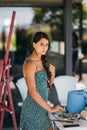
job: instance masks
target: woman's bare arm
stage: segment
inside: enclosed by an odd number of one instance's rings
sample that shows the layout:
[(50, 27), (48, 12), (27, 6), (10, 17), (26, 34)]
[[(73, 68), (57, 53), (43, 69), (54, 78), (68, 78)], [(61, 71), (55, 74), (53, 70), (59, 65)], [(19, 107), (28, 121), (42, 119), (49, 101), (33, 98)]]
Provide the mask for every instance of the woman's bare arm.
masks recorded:
[(35, 73), (36, 69), (34, 65), (32, 64), (34, 63), (27, 63), (24, 68), (24, 71), (23, 71), (26, 78), (27, 86), (28, 86), (28, 90), (30, 95), (41, 107), (50, 112), (61, 111), (63, 110), (60, 106), (50, 107), (40, 95), (37, 91), (36, 89), (35, 78)]

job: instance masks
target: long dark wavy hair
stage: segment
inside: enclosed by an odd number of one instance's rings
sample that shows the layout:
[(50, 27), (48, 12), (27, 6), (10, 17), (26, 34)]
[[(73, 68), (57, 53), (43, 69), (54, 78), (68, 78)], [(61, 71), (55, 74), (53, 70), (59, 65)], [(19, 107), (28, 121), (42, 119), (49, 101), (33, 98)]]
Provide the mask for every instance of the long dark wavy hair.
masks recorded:
[[(40, 32), (36, 32), (33, 36), (32, 42), (36, 43), (42, 39), (43, 38), (47, 39), (49, 42), (49, 44), (48, 51), (50, 47), (50, 40), (47, 34), (44, 32), (38, 31)], [(47, 73), (48, 79), (49, 80), (51, 76), (51, 72), (49, 70), (49, 63), (47, 59), (47, 55), (45, 54), (46, 55), (42, 55), (41, 58), (43, 66)]]

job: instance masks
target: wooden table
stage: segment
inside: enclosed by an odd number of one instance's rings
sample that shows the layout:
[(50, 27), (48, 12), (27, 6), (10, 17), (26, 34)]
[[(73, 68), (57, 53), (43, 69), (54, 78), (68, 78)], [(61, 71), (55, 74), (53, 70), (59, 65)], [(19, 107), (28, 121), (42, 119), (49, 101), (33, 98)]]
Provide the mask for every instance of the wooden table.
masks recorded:
[(73, 126), (65, 127), (63, 126), (62, 122), (58, 121), (57, 120), (54, 114), (50, 113), (49, 112), (49, 117), (52, 123), (53, 130), (54, 130), (54, 125), (57, 129), (58, 127), (58, 130), (87, 130), (87, 120), (81, 119), (79, 119), (79, 124), (81, 125), (77, 126), (75, 126), (71, 127)]

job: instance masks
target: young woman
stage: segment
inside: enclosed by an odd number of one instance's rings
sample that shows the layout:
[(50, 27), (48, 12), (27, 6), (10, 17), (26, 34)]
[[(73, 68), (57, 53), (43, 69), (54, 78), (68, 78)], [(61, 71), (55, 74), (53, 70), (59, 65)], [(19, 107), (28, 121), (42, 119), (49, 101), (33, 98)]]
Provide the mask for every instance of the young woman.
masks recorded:
[(50, 41), (47, 34), (43, 32), (36, 32), (33, 38), (32, 44), (34, 49), (31, 55), (26, 58), (23, 67), (23, 74), (26, 80), (27, 85), (28, 89), (28, 93), (26, 98), (23, 104), (21, 113), (20, 122), (20, 128), (22, 128), (22, 130), (51, 130), (51, 123), (48, 116), (48, 112), (52, 112), (51, 113), (58, 111), (63, 111), (63, 108), (57, 105), (58, 106), (51, 107), (47, 104), (48, 96), (48, 85), (49, 83), (50, 88), (52, 84), (55, 76), (55, 68), (51, 63), (50, 65), (46, 58), (46, 54), (50, 46)]

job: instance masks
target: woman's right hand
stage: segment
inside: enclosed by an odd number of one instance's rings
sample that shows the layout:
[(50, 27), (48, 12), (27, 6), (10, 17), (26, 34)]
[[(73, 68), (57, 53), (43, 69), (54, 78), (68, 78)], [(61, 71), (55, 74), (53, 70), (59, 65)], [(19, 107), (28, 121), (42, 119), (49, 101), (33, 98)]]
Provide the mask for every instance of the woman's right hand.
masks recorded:
[(58, 112), (64, 112), (64, 111), (63, 107), (62, 107), (58, 105), (57, 105), (53, 107), (51, 107), (51, 112), (50, 110), (51, 113)]

